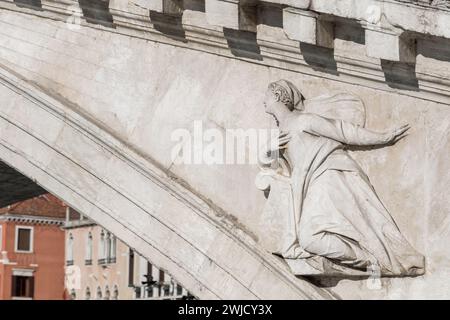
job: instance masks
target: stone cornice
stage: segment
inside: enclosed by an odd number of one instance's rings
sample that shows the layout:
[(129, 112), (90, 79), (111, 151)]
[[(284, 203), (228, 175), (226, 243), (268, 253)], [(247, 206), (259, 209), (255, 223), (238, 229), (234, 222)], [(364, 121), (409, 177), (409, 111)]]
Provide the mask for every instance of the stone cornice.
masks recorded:
[(6, 214), (2, 214), (4, 215), (0, 215), (0, 221), (13, 222), (21, 223), (38, 224), (59, 225), (63, 225), (64, 223), (64, 219), (53, 218), (49, 217), (37, 216), (28, 215)]
[(66, 221), (64, 224), (63, 229), (73, 229), (87, 227), (96, 226), (97, 224), (89, 219), (86, 219), (82, 220)]
[[(446, 72), (430, 71), (425, 67), (420, 69), (415, 66), (415, 38), (420, 37), (446, 36), (450, 38), (450, 22), (450, 11), (403, 2), (370, 0), (358, 2), (358, 6), (351, 7), (352, 1), (344, 0), (331, 2), (336, 7), (332, 8), (329, 0), (312, 0), (309, 6), (315, 12), (297, 15), (289, 8), (284, 6), (290, 1), (280, 0), (283, 5), (280, 9), (275, 1), (261, 2), (262, 6), (284, 11), (284, 26), (270, 26), (260, 22), (256, 26), (256, 33), (231, 29), (225, 26), (211, 24), (205, 7), (194, 5), (184, 9), (183, 15), (159, 13), (155, 11), (151, 15), (147, 9), (123, 0), (110, 1), (109, 13), (112, 17), (113, 24), (89, 19), (90, 23), (85, 20), (77, 1), (70, 0), (42, 1), (42, 9), (19, 7), (10, 1), (0, 0), (0, 9), (7, 9), (55, 20), (65, 21), (151, 41), (159, 42), (255, 63), (347, 83), (351, 83), (446, 104), (450, 104), (450, 81)], [(341, 51), (329, 41), (330, 37), (328, 23), (353, 23), (363, 28), (366, 34), (366, 55), (353, 55)], [(335, 69), (330, 72), (324, 68), (312, 66), (301, 49), (302, 43), (310, 45), (319, 52), (321, 46), (330, 51), (326, 63), (335, 64)], [(414, 88), (408, 85), (390, 86), (387, 82), (388, 76), (384, 67), (390, 60), (401, 69), (407, 68), (413, 78)], [(297, 22), (304, 27), (312, 28), (308, 34), (296, 34), (297, 28), (286, 29), (287, 19), (292, 19), (295, 28)], [(379, 6), (382, 2), (383, 11), (378, 12), (375, 8), (370, 19), (364, 17), (368, 5)], [(418, 24), (416, 29), (412, 28), (413, 19)], [(321, 34), (315, 33), (315, 28), (320, 28)], [(438, 21), (438, 23), (426, 23), (426, 21)], [(383, 46), (375, 45), (381, 41)], [(373, 44), (367, 41), (373, 39)], [(377, 22), (378, 13), (380, 18)]]

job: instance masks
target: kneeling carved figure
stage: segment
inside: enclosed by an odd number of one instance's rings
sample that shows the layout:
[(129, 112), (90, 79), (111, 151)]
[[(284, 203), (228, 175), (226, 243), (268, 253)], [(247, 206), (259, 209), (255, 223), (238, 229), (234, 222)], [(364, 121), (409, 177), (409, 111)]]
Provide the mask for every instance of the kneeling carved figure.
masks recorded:
[(266, 112), (274, 117), (281, 132), (277, 144), (266, 149), (260, 159), (261, 170), (256, 180), (258, 188), (269, 192), (263, 215), (268, 222), (281, 226), (276, 244), (271, 250), (285, 259), (296, 274), (308, 274), (312, 271), (294, 268), (296, 261), (307, 261), (309, 267), (321, 269), (322, 275), (332, 271), (325, 266), (343, 267), (338, 272), (351, 274), (354, 270), (366, 272), (375, 266), (382, 276), (413, 276), (424, 274), (424, 257), (413, 248), (401, 233), (392, 217), (377, 195), (367, 176), (346, 150), (350, 146), (391, 145), (404, 136), (410, 126), (406, 125), (385, 133), (378, 133), (364, 128), (365, 116), (364, 105), (356, 97), (343, 93), (305, 101), (298, 89), (290, 81), (280, 80), (269, 85), (264, 102)]

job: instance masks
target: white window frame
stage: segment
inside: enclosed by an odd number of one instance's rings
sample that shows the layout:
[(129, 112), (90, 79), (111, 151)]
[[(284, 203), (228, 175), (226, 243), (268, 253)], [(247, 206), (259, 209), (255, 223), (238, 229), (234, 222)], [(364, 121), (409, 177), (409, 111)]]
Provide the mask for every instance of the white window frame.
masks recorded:
[[(23, 277), (34, 278), (33, 281), (35, 281), (34, 272), (36, 271), (32, 269), (12, 268), (12, 276), (19, 276)], [(14, 300), (32, 300), (35, 298), (27, 297), (22, 297), (12, 296), (11, 299)], [(34, 291), (33, 294), (34, 296)]]
[(12, 271), (13, 271), (12, 274), (14, 276), (31, 277), (35, 276), (34, 275), (34, 270), (32, 269), (13, 268)]
[(117, 251), (117, 243), (116, 238), (115, 236), (111, 234), (110, 236), (109, 257), (111, 259), (116, 259)]
[(105, 230), (101, 230), (100, 235), (99, 242), (98, 259), (106, 259), (106, 232), (103, 231)]
[(87, 235), (86, 244), (86, 246), (85, 251), (86, 249), (85, 256), (85, 260), (89, 260), (92, 261), (93, 259), (93, 237), (92, 232), (89, 231)]
[(108, 263), (110, 258), (111, 248), (111, 234), (108, 232), (106, 232), (105, 241), (104, 258), (105, 260), (106, 258), (106, 263)]
[(66, 248), (66, 261), (72, 261), (73, 263), (74, 257), (74, 238), (72, 233), (70, 232), (67, 239)]
[[(30, 226), (26, 226), (16, 225), (15, 228), (15, 252), (20, 253), (33, 253), (34, 249), (34, 227)], [(29, 251), (23, 250), (18, 250), (18, 241), (19, 229), (26, 229), (30, 230), (30, 249)]]

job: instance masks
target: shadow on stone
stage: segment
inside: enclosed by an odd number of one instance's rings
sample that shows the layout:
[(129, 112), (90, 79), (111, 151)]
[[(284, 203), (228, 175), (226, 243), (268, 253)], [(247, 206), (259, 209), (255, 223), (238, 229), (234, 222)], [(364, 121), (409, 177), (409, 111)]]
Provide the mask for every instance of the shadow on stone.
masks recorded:
[(83, 13), (83, 15), (87, 22), (90, 23), (102, 25), (106, 27), (115, 28), (113, 21), (113, 17), (109, 11), (109, 0), (78, 0), (78, 1)]
[(419, 91), (419, 86), (415, 71), (415, 64), (398, 62), (390, 61), (381, 59), (381, 66), (385, 76), (385, 80), (389, 87), (399, 89), (414, 91)]
[(450, 62), (450, 39), (448, 39), (437, 37), (431, 37), (433, 38), (421, 39), (417, 41), (417, 55), (422, 55), (425, 57), (435, 59), (441, 61)]
[(335, 23), (335, 38), (356, 43), (361, 45), (365, 45), (365, 32), (361, 25), (357, 22), (352, 20), (343, 20), (339, 23)]
[(337, 70), (337, 64), (334, 58), (334, 49), (317, 46), (301, 42), (300, 47), (301, 52), (305, 61), (312, 69), (316, 71), (320, 71), (335, 75), (339, 74)]
[(33, 9), (38, 10), (42, 10), (42, 5), (41, 0), (14, 0), (14, 3), (19, 7), (24, 7)]
[(202, 12), (205, 12), (205, 1), (203, 0), (184, 0), (183, 3), (184, 9), (187, 10)]
[(366, 280), (370, 278), (369, 276), (363, 276), (348, 278), (343, 277), (339, 277), (329, 276), (331, 277), (323, 276), (319, 277), (311, 276), (299, 276), (297, 277), (306, 280), (316, 286), (322, 288), (331, 288), (337, 286), (341, 280), (359, 281)]
[(280, 5), (265, 3), (263, 3), (257, 7), (257, 24), (261, 24), (266, 25), (272, 27), (283, 28), (283, 15), (282, 8)]
[[(388, 276), (384, 275), (379, 277), (363, 276), (354, 276), (350, 277), (340, 276), (330, 276), (323, 275), (319, 276), (295, 276), (298, 278), (303, 279), (313, 284), (318, 287), (325, 288), (330, 288), (334, 287), (338, 285), (340, 281), (345, 280), (355, 282), (367, 281), (368, 287), (370, 282), (377, 281), (383, 281), (383, 279), (393, 279), (397, 278), (399, 279), (404, 277), (400, 276)], [(408, 277), (412, 278), (416, 278), (422, 275), (409, 275)]]
[(223, 32), (226, 39), (231, 52), (234, 56), (239, 57), (247, 58), (255, 60), (263, 60), (263, 59), (260, 53), (260, 48), (257, 42), (256, 33), (254, 32), (240, 30), (236, 30), (227, 28), (223, 28)]
[(173, 15), (161, 13), (151, 10), (150, 11), (150, 19), (153, 24), (154, 28), (168, 37), (181, 42), (187, 42), (186, 35), (185, 37), (185, 32), (182, 25), (182, 15)]

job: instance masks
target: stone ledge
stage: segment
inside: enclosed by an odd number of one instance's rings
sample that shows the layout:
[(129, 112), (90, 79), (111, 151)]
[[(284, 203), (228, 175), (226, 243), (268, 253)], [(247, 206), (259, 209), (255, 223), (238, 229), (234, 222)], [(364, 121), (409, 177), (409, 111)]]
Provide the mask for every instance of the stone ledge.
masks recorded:
[(288, 7), (283, 10), (283, 29), (290, 39), (306, 43), (323, 47), (332, 48), (334, 47), (334, 27), (331, 21), (321, 19), (320, 15), (314, 12), (308, 10), (304, 10)]
[[(384, 91), (395, 91), (399, 93), (424, 99), (448, 104), (450, 100), (450, 83), (445, 69), (440, 68), (431, 70), (425, 66), (419, 68), (417, 73), (410, 75), (416, 78), (411, 84), (415, 87), (409, 88), (402, 85), (393, 87), (388, 82), (404, 76), (386, 74), (393, 68), (402, 73), (415, 73), (415, 63), (410, 64), (410, 67), (401, 65), (397, 67), (388, 65), (389, 60), (382, 60), (381, 64), (372, 58), (362, 59), (358, 56), (352, 56), (353, 50), (350, 54), (340, 53), (339, 48), (331, 48), (328, 54), (331, 63), (335, 63), (335, 71), (330, 71), (315, 68), (309, 61), (300, 42), (300, 51), (298, 41), (288, 39), (283, 32), (282, 25), (268, 26), (265, 21), (259, 21), (256, 36), (253, 43), (243, 43), (249, 41), (241, 38), (238, 31), (233, 33), (219, 27), (212, 26), (207, 23), (203, 7), (198, 2), (186, 4), (187, 9), (174, 28), (167, 28), (169, 22), (160, 21), (157, 26), (150, 18), (147, 9), (118, 0), (111, 1), (109, 9), (114, 19), (114, 27), (88, 23), (82, 19), (78, 21), (83, 27), (88, 27), (158, 42), (184, 47), (188, 49), (198, 50), (237, 59), (245, 60), (277, 68), (288, 68), (294, 72), (315, 75), (319, 72), (320, 76), (337, 81), (350, 82)], [(50, 19), (71, 22), (69, 18), (80, 14), (80, 8), (74, 5), (75, 1), (43, 1), (44, 10), (34, 10), (29, 8), (19, 7), (9, 1), (2, 0), (0, 4), (0, 8)], [(233, 52), (230, 45), (242, 47), (238, 52)], [(319, 47), (312, 44), (310, 49), (320, 52)], [(245, 51), (252, 47), (256, 49), (255, 53)], [(274, 9), (271, 3), (268, 9)], [(65, 4), (68, 9), (61, 9)], [(385, 87), (387, 81), (390, 88)], [(226, 38), (231, 36), (236, 38)]]
[[(325, 15), (329, 18), (342, 18), (356, 20), (364, 26), (368, 24), (384, 28), (379, 28), (378, 32), (385, 32), (389, 35), (397, 29), (422, 34), (450, 38), (450, 13), (445, 6), (434, 6), (432, 1), (410, 1), (406, 2), (387, 0), (361, 0), (356, 4), (352, 1), (305, 0), (301, 1), (283, 0), (260, 1), (254, 0), (235, 0), (231, 1), (217, 0), (205, 0), (205, 13), (209, 24), (217, 26), (246, 31), (256, 31), (257, 17), (256, 7), (261, 5), (274, 4), (279, 5), (285, 8), (284, 21), (284, 28), (287, 34), (292, 36), (292, 39), (322, 46), (331, 47), (329, 39), (322, 44), (321, 34), (328, 35), (332, 27), (320, 16)], [(181, 14), (184, 9), (182, 0), (133, 0), (136, 5), (163, 13), (173, 14), (174, 13)], [(385, 56), (395, 61), (401, 61), (394, 52), (383, 56)], [(383, 46), (384, 50), (393, 51), (402, 49), (394, 45), (393, 47)], [(376, 50), (368, 50), (372, 55), (376, 55), (382, 49)], [(438, 23), (426, 23), (432, 21), (438, 21)]]
[[(201, 6), (190, 4), (175, 28), (170, 28), (170, 20), (153, 23), (149, 17), (148, 10), (134, 5), (129, 5), (121, 1), (111, 1), (109, 10), (114, 18), (115, 28), (105, 27), (101, 25), (88, 23), (81, 19), (81, 25), (149, 40), (217, 54), (237, 59), (242, 59), (274, 67), (287, 67), (296, 72), (317, 75), (316, 69), (311, 70), (310, 66), (298, 41), (288, 39), (279, 26), (266, 26), (264, 21), (259, 21), (255, 41), (251, 46), (260, 51), (256, 56), (252, 53), (238, 55), (234, 52), (230, 52), (230, 40), (233, 44), (241, 47), (240, 51), (246, 51), (249, 47), (239, 36), (239, 30), (234, 33), (239, 38), (229, 39), (229, 32), (221, 27), (213, 26), (207, 23), (205, 13)], [(339, 48), (333, 48), (328, 59), (337, 65), (338, 69), (335, 73), (329, 74), (321, 72), (321, 76), (338, 81), (353, 82), (381, 90), (394, 91), (385, 86), (388, 74), (383, 75), (386, 71), (380, 63), (369, 57), (367, 61), (353, 55), (340, 53)], [(419, 97), (429, 100), (448, 103), (450, 94), (448, 76), (439, 69), (437, 74), (425, 67), (421, 67), (416, 75), (416, 88), (404, 90), (400, 88), (402, 94)], [(76, 15), (79, 9), (72, 9), (63, 14), (61, 10), (57, 11), (37, 11), (18, 7), (0, 0), (0, 8), (17, 11), (46, 18), (67, 21), (69, 13)], [(276, 37), (271, 36), (265, 30), (274, 33)], [(414, 63), (409, 67), (414, 73)], [(426, 69), (426, 73), (418, 73)], [(252, 59), (254, 55), (258, 61)], [(394, 88), (397, 93), (399, 88)]]
[[(276, 5), (283, 7), (284, 29), (291, 39), (317, 45), (331, 48), (333, 40), (332, 24), (335, 19), (346, 19), (356, 21), (363, 27), (367, 27), (368, 43), (368, 56), (395, 61), (403, 61), (410, 62), (411, 58), (402, 59), (409, 54), (400, 35), (404, 32), (413, 33), (415, 38), (419, 34), (446, 38), (450, 39), (450, 11), (444, 6), (433, 6), (431, 1), (362, 0), (355, 5), (354, 1), (344, 0), (331, 2), (327, 0), (305, 0), (301, 1), (281, 0), (260, 1), (256, 0), (235, 0), (231, 1), (217, 0), (205, 0), (203, 9), (207, 21), (210, 25), (238, 30), (256, 32), (256, 27), (258, 23), (258, 15), (257, 8), (261, 6)], [(122, 0), (110, 0), (109, 12), (105, 12), (105, 16), (110, 15), (115, 9), (135, 15), (139, 11), (144, 16), (148, 16), (148, 10), (168, 15), (181, 16), (185, 10), (201, 6), (198, 0), (133, 0), (129, 2)], [(64, 0), (51, 1), (43, 0), (40, 9), (70, 16), (76, 16), (80, 14), (78, 1)], [(84, 16), (90, 10), (96, 10), (101, 21), (100, 7), (96, 6), (87, 9), (82, 7)], [(413, 42), (408, 42), (407, 46), (414, 55)], [(16, 10), (27, 11), (31, 8), (19, 6)], [(13, 0), (2, 0), (1, 2), (14, 4)], [(92, 16), (85, 19), (95, 20)], [(386, 45), (379, 45), (385, 41)]]

